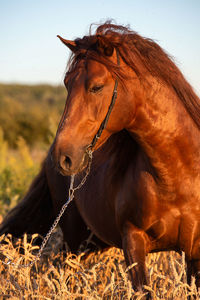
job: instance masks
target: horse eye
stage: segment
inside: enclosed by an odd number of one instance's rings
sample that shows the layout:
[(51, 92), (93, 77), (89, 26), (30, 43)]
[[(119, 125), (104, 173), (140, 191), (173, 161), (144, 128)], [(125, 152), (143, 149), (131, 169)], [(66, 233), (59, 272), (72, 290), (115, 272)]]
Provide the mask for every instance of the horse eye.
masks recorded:
[(96, 93), (102, 90), (103, 89), (103, 85), (99, 85), (97, 86), (93, 86), (92, 89), (91, 87), (89, 91), (93, 93)]

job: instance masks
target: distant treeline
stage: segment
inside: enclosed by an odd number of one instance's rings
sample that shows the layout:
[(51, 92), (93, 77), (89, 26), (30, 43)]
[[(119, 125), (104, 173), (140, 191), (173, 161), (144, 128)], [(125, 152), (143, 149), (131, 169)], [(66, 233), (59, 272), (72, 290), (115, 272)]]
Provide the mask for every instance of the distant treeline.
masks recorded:
[(8, 143), (10, 147), (15, 148), (19, 137), (22, 137), (26, 141), (28, 145), (32, 146), (40, 144), (47, 144), (51, 143), (57, 127), (60, 118), (63, 111), (64, 105), (66, 99), (67, 93), (65, 88), (61, 86), (39, 85), (32, 86), (26, 85), (14, 85), (0, 84), (0, 128), (3, 130), (4, 138)]

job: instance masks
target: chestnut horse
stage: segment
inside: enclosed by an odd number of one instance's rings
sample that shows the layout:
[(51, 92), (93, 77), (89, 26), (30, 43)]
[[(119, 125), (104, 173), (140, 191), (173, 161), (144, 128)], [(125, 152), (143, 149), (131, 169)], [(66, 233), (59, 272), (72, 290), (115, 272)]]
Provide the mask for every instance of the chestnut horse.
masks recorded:
[[(125, 156), (122, 164), (116, 159), (108, 158), (105, 162), (101, 162), (97, 168), (93, 167), (85, 186), (75, 194), (76, 205), (85, 223), (99, 238), (107, 244), (123, 248), (127, 265), (137, 262), (137, 266), (130, 270), (133, 287), (139, 289), (148, 282), (145, 267), (145, 257), (147, 253), (164, 250), (185, 251), (188, 267), (188, 280), (193, 274), (196, 278), (196, 285), (200, 287), (200, 152), (200, 107), (198, 98), (179, 70), (168, 56), (154, 41), (144, 38), (127, 28), (108, 23), (104, 23), (97, 28), (96, 33), (73, 41), (66, 40), (60, 37), (63, 43), (71, 50), (72, 54), (64, 81), (68, 91), (66, 106), (60, 122), (52, 152), (55, 164), (62, 174), (67, 176), (81, 172), (88, 163), (87, 151), (107, 113), (116, 81), (118, 79), (117, 98), (106, 127), (93, 150), (97, 150), (115, 133), (125, 129), (136, 147), (130, 143), (121, 145), (121, 151)], [(76, 175), (76, 182), (81, 179)], [(117, 57), (117, 52), (119, 56), (119, 64)]]
[[(97, 28), (96, 33), (74, 41), (61, 39), (66, 46), (73, 50), (65, 80), (68, 93), (65, 110), (61, 119), (55, 140), (40, 173), (22, 202), (6, 218), (0, 228), (0, 234), (10, 232), (16, 235), (25, 231), (45, 234), (50, 224), (66, 199), (70, 174), (77, 174), (76, 183), (80, 181), (84, 169), (88, 162), (87, 151), (108, 111), (116, 79), (118, 79), (117, 98), (106, 127), (95, 145), (91, 171), (84, 186), (75, 193), (75, 202), (70, 203), (70, 206), (61, 220), (61, 226), (66, 240), (70, 242), (75, 251), (82, 240), (87, 237), (87, 225), (105, 245), (112, 245), (123, 248), (127, 265), (137, 262), (137, 266), (130, 270), (133, 287), (140, 290), (148, 281), (145, 265), (145, 255), (150, 252), (168, 250), (185, 251), (188, 267), (188, 281), (193, 274), (196, 278), (196, 284), (200, 287), (200, 202), (198, 194), (199, 176), (199, 143), (200, 113), (199, 100), (176, 66), (160, 47), (153, 41), (142, 37), (125, 27), (105, 23)], [(63, 175), (58, 173), (53, 164), (51, 154), (57, 168)], [(119, 64), (117, 60), (117, 52), (119, 56)]]

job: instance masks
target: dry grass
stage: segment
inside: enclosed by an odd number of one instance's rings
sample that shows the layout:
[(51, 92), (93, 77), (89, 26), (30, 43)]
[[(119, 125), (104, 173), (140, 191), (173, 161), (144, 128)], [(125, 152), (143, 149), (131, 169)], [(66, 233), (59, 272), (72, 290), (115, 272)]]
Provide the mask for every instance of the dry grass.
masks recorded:
[[(190, 295), (192, 299), (200, 299), (200, 293), (197, 292), (194, 279), (190, 287), (186, 283), (185, 261), (184, 255), (180, 256), (173, 252), (152, 254), (147, 257), (147, 261), (148, 271), (150, 275), (150, 284), (145, 289), (144, 293), (136, 293), (132, 290), (130, 281), (129, 281), (123, 255), (121, 250), (115, 248), (111, 248), (107, 251), (88, 254), (84, 253), (77, 256), (60, 251), (62, 244), (61, 234), (58, 230), (52, 237), (50, 242), (47, 246), (41, 259), (32, 269), (28, 268), (16, 268), (10, 265), (6, 266), (0, 262), (0, 299), (103, 299), (131, 299), (135, 293), (136, 299), (142, 299), (145, 292), (151, 291), (154, 299), (186, 299)], [(23, 241), (18, 241), (14, 247), (10, 237), (1, 237), (1, 241), (6, 240), (8, 244), (1, 244), (1, 251), (5, 256), (1, 256), (0, 258), (6, 260), (5, 255), (11, 259), (17, 264), (29, 263), (33, 258), (37, 247), (32, 244), (37, 235), (34, 235), (29, 243), (25, 235)], [(24, 254), (19, 253), (24, 248)]]

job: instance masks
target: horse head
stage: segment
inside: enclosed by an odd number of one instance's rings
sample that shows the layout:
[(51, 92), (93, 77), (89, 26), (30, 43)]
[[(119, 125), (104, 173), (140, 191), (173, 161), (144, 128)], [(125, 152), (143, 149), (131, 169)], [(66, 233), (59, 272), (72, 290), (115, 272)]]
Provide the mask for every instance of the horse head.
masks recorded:
[[(132, 114), (134, 110), (127, 104), (131, 103), (126, 89), (121, 82), (120, 75), (123, 76), (120, 70), (124, 67), (119, 64), (120, 58), (116, 47), (110, 43), (108, 38), (98, 34), (73, 41), (65, 40), (59, 36), (62, 42), (72, 51), (72, 55), (68, 71), (65, 76), (64, 83), (68, 92), (65, 108), (58, 128), (53, 152), (56, 165), (63, 175), (69, 175), (78, 173), (86, 166), (88, 159), (87, 151), (105, 118), (110, 106), (113, 93), (116, 93), (116, 102), (109, 117), (108, 123), (102, 133), (95, 146), (93, 144), (95, 150), (101, 146), (112, 134), (126, 128), (133, 118)], [(116, 80), (120, 81), (116, 88)]]

